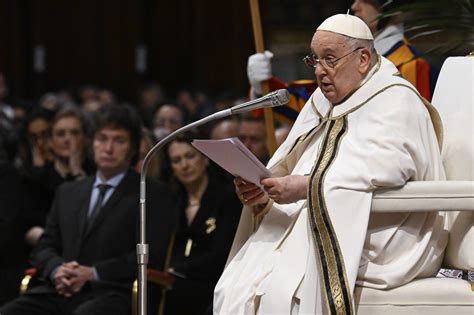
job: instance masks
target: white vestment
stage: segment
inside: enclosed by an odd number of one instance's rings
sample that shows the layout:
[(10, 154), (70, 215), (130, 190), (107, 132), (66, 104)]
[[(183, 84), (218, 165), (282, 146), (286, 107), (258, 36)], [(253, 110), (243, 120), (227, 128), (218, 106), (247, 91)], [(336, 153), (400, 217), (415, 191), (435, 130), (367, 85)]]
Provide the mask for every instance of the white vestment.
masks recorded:
[(436, 180), (444, 178), (438, 144), (429, 113), (411, 84), (397, 75), (398, 71), (394, 65), (381, 56), (381, 62), (374, 67), (358, 89), (343, 103), (333, 106), (317, 88), (299, 115), (287, 139), (280, 147), (269, 162), (269, 167), (276, 177), (290, 174), (311, 175), (307, 199), (292, 204), (282, 205), (271, 202), (265, 210), (266, 214), (255, 231), (252, 209), (244, 207), (238, 230), (229, 258), (228, 264), (215, 289), (214, 302), (214, 314), (353, 314), (352, 294), (355, 284), (377, 288), (390, 288), (404, 284), (416, 277), (428, 276), (436, 272), (440, 264), (447, 237), (444, 227), (444, 216), (436, 213), (373, 214), (369, 217), (373, 190), (381, 188), (399, 186), (410, 180)]

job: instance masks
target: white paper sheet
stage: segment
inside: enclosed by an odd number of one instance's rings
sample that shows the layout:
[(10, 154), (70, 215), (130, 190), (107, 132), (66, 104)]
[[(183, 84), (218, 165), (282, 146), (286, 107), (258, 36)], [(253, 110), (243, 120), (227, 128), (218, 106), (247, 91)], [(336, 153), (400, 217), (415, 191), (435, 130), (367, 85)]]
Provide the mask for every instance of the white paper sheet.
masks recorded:
[(271, 173), (245, 146), (238, 138), (225, 138), (227, 139), (215, 140), (194, 140), (192, 143), (193, 146), (216, 163), (234, 176), (238, 176), (261, 187), (260, 180), (264, 178), (271, 177)]

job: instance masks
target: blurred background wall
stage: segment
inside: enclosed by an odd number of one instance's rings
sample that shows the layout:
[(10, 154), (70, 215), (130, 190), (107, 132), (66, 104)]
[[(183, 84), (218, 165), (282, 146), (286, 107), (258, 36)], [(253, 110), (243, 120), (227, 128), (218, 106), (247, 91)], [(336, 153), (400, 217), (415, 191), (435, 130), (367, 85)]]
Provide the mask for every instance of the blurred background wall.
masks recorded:
[[(0, 72), (4, 72), (9, 84), (11, 98), (35, 99), (47, 91), (71, 88), (86, 84), (99, 85), (113, 90), (123, 99), (133, 101), (139, 88), (146, 82), (156, 81), (171, 93), (182, 87), (200, 88), (212, 94), (231, 89), (236, 93), (245, 94), (248, 88), (246, 73), (247, 57), (255, 51), (248, 0), (175, 0), (171, 1), (155, 0), (0, 0)], [(303, 0), (260, 0), (266, 47), (275, 52), (274, 72), (284, 80), (289, 80), (314, 76), (299, 60), (309, 51), (309, 42), (316, 26), (326, 17), (335, 13), (346, 12), (352, 2), (344, 0), (325, 1)]]

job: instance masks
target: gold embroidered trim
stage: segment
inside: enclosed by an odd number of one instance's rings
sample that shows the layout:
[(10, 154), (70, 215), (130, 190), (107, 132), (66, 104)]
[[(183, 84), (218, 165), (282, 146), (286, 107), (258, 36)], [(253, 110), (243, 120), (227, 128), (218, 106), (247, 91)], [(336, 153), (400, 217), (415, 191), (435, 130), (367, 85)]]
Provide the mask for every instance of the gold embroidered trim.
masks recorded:
[(346, 116), (339, 119), (331, 122), (329, 122), (325, 133), (326, 135), (320, 150), (316, 164), (311, 174), (310, 183), (308, 190), (309, 210), (309, 217), (315, 249), (319, 263), (318, 265), (324, 288), (328, 311), (332, 314), (353, 314), (352, 301), (349, 283), (347, 279), (342, 253), (339, 246), (335, 232), (330, 219), (324, 199), (323, 186), (324, 178), (327, 171), (337, 155), (338, 148), (342, 138), (345, 134), (347, 130), (347, 125)]

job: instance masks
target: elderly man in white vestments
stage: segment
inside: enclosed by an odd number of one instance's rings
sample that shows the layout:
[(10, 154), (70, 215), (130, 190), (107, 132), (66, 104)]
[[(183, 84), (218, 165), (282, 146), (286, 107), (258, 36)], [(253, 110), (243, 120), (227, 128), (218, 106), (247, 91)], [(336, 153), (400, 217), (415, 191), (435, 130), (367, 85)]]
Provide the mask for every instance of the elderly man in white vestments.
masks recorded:
[(418, 277), (428, 277), (436, 273), (440, 265), (447, 238), (442, 214), (430, 213), (370, 214), (372, 194), (375, 189), (404, 185), (409, 180), (438, 180), (444, 177), (436, 131), (440, 129), (437, 121), (431, 119), (436, 116), (410, 83), (399, 76), (395, 66), (374, 51), (372, 34), (364, 22), (357, 17), (339, 14), (328, 18), (317, 29), (311, 42), (312, 55), (305, 58), (305, 62), (314, 68), (319, 87), (311, 97), (301, 112), (286, 141), (281, 145), (268, 164), (273, 176), (262, 181), (263, 189), (240, 178), (235, 180), (236, 190), (245, 205), (228, 264), (215, 289), (214, 314), (354, 314), (352, 294), (356, 284), (374, 288), (386, 289), (402, 285)]

